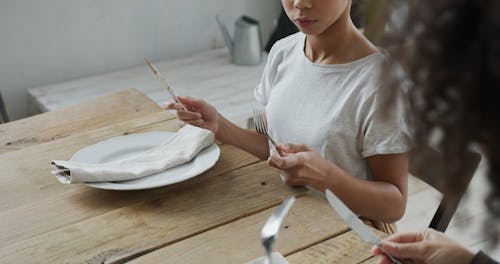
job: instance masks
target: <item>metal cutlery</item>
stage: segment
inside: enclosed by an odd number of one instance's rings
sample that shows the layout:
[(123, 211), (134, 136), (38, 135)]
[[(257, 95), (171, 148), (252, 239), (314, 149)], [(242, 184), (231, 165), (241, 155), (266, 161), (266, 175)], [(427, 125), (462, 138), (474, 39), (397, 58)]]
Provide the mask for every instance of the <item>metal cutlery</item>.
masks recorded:
[(255, 108), (253, 111), (253, 118), (255, 127), (257, 132), (261, 134), (266, 136), (269, 140), (273, 147), (275, 147), (276, 143), (276, 141), (269, 135), (268, 130), (267, 121), (265, 117), (265, 113), (263, 109), (259, 108)]
[(266, 222), (263, 227), (261, 231), (261, 241), (266, 251), (266, 255), (267, 263), (271, 264), (272, 245), (278, 236), (279, 229), (284, 218), (295, 201), (295, 196), (290, 196), (275, 210)]
[(327, 189), (325, 192), (328, 201), (330, 205), (350, 227), (364, 242), (377, 246), (381, 251), (385, 255), (390, 259), (392, 263), (401, 264), (401, 262), (386, 252), (381, 246), (381, 239), (360, 220), (342, 201), (329, 190)]
[(152, 71), (154, 75), (158, 78), (172, 98), (177, 104), (179, 104), (184, 111), (187, 111), (187, 109), (177, 97), (173, 91), (173, 90), (168, 84), (165, 79), (158, 70), (150, 61), (145, 58), (144, 59), (145, 62)]

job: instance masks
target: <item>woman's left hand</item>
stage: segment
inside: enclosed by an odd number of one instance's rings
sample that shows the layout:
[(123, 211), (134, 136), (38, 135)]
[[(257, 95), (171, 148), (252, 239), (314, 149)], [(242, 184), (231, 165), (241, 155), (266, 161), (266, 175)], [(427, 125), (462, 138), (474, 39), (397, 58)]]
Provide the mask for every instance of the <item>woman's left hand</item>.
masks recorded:
[(318, 153), (312, 150), (307, 146), (302, 144), (298, 145), (292, 144), (276, 144), (276, 151), (272, 151), (267, 161), (269, 165), (282, 171), (282, 178), (287, 185), (298, 186), (308, 185), (322, 190), (328, 174), (329, 168), (332, 164), (319, 155)]
[[(430, 228), (423, 232), (405, 233), (401, 233), (395, 234), (383, 240), (381, 246), (387, 253), (401, 260), (405, 263), (448, 264), (446, 263), (465, 264), (470, 263), (474, 256), (473, 252), (440, 232)], [(381, 251), (377, 246), (373, 246), (371, 250), (373, 254), (381, 256), (378, 263), (382, 264), (392, 263)]]

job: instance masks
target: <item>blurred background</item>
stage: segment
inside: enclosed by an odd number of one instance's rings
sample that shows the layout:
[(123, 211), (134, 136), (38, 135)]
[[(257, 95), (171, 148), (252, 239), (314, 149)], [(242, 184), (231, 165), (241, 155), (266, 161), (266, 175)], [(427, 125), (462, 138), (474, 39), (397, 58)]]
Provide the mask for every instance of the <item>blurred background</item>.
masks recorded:
[(221, 14), (232, 33), (234, 26), (234, 22), (241, 14), (246, 14), (259, 20), (264, 44), (267, 42), (281, 11), (280, 1), (276, 0), (184, 0), (180, 1), (166, 0), (147, 0), (143, 1), (123, 0), (78, 0), (74, 1), (56, 0), (1, 0), (0, 5), (0, 93), (11, 121), (28, 116), (30, 111), (27, 89), (122, 69), (141, 64), (145, 56), (153, 60), (170, 59), (184, 57), (201, 51), (224, 47), (224, 42), (214, 18), (216, 14)]

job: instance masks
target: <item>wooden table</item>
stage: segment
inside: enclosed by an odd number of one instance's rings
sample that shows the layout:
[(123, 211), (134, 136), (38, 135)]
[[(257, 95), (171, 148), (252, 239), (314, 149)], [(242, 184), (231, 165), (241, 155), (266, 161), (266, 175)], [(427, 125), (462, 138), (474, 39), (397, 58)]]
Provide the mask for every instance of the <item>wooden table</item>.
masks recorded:
[[(260, 80), (265, 63), (253, 66), (242, 66), (231, 63), (231, 58), (227, 49), (214, 49), (183, 58), (153, 62), (157, 68), (161, 71), (177, 95), (186, 95), (203, 98), (215, 106), (225, 116), (236, 123), (242, 126), (246, 125), (248, 119), (252, 114), (251, 110), (256, 104), (253, 93)], [(139, 66), (114, 72), (84, 78), (61, 83), (32, 88), (28, 90), (33, 106), (32, 112), (44, 112), (57, 110), (76, 103), (108, 93), (120, 91), (130, 87), (135, 87), (161, 106), (167, 101), (171, 100), (165, 89), (141, 60)]]
[(260, 229), (273, 210), (288, 196), (295, 195), (297, 200), (285, 220), (273, 250), (283, 253), (290, 263), (375, 263), (369, 252), (370, 246), (361, 242), (333, 211), (322, 198), (311, 193), (305, 188), (292, 188), (283, 184), (275, 171), (253, 156), (229, 145), (220, 144), (221, 156), (214, 167), (193, 179), (160, 188), (138, 191), (110, 191), (94, 189), (84, 185), (62, 185), (50, 173), (49, 161), (53, 159), (68, 159), (79, 149), (105, 139), (125, 134), (159, 130), (176, 131), (178, 127), (175, 118), (136, 90), (130, 89), (59, 110), (0, 125), (0, 165), (1, 169), (0, 200), (0, 263), (154, 263), (243, 263), (263, 255), (264, 251), (260, 243)]

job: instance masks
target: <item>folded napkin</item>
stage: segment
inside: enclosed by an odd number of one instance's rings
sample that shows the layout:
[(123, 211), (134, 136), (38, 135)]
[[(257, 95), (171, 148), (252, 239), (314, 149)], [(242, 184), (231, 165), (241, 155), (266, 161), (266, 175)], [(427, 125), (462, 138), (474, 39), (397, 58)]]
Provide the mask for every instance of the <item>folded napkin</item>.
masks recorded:
[(211, 131), (201, 128), (189, 125), (184, 125), (175, 135), (158, 146), (148, 150), (123, 159), (105, 163), (95, 164), (71, 161), (57, 160), (53, 160), (51, 163), (55, 168), (52, 172), (61, 183), (100, 182), (125, 181), (143, 177), (167, 170), (167, 169), (187, 162), (194, 158), (200, 151), (213, 143), (214, 139), (214, 135)]

